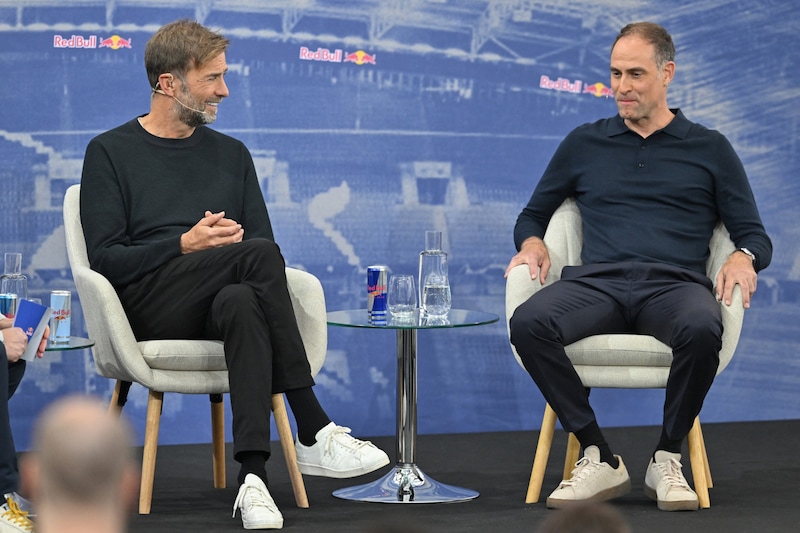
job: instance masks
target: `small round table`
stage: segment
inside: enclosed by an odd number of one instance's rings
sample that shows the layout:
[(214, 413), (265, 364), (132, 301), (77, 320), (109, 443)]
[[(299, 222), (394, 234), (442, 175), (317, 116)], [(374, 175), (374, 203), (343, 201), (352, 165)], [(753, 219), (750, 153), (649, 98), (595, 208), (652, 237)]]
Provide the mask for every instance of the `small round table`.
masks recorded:
[(367, 484), (339, 489), (333, 492), (334, 497), (356, 501), (390, 503), (436, 503), (466, 501), (480, 496), (477, 491), (438, 482), (427, 475), (415, 464), (415, 452), (417, 429), (417, 374), (416, 367), (417, 345), (417, 331), (423, 329), (440, 329), (476, 326), (494, 323), (500, 319), (497, 315), (485, 312), (459, 309), (451, 309), (446, 317), (426, 317), (417, 310), (407, 319), (396, 319), (392, 316), (383, 324), (374, 324), (369, 321), (366, 309), (327, 312), (327, 323), (332, 326), (380, 329), (395, 329), (397, 333), (397, 408), (396, 463), (393, 469), (379, 480)]
[(45, 351), (61, 351), (85, 349), (94, 346), (95, 342), (87, 338), (71, 336), (68, 342), (54, 343), (52, 339), (48, 340), (47, 346)]

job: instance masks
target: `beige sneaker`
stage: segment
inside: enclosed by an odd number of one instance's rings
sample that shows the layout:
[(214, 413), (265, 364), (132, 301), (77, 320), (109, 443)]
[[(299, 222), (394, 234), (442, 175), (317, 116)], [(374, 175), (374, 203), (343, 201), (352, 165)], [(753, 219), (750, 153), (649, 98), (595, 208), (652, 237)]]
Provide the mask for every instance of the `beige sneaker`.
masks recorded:
[(585, 451), (584, 456), (576, 463), (569, 479), (563, 480), (548, 498), (546, 504), (548, 508), (558, 509), (579, 501), (603, 501), (615, 498), (628, 493), (631, 489), (630, 477), (620, 456), (615, 456), (619, 461), (619, 466), (615, 469), (605, 462), (600, 462), (600, 452), (596, 446), (588, 446)]
[(682, 472), (682, 467), (680, 461), (682, 455), (660, 450), (655, 452), (655, 460), (651, 459), (645, 478), (645, 492), (647, 496), (656, 501), (660, 510), (668, 511), (689, 510), (695, 510), (699, 509), (698, 497), (694, 491), (688, 484)]

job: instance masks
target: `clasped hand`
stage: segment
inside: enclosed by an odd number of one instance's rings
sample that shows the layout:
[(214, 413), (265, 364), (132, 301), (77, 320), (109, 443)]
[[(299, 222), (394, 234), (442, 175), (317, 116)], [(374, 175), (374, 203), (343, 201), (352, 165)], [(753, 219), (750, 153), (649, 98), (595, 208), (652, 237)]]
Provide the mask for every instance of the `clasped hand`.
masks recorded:
[(206, 211), (204, 217), (187, 232), (181, 236), (181, 251), (185, 254), (211, 248), (225, 246), (243, 241), (244, 230), (239, 223), (231, 219), (225, 218), (225, 211), (214, 213)]

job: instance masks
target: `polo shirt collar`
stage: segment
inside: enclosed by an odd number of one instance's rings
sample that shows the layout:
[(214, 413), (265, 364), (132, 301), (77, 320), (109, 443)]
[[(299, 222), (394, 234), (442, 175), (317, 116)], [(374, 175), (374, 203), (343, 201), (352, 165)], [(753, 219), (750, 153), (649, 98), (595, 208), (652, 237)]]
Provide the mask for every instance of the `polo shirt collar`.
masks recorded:
[[(674, 137), (682, 139), (687, 137), (692, 124), (684, 115), (678, 107), (670, 110), (676, 115), (673, 119), (662, 131)], [(625, 124), (621, 116), (617, 115), (608, 120), (607, 134), (609, 137), (625, 133), (631, 131)]]

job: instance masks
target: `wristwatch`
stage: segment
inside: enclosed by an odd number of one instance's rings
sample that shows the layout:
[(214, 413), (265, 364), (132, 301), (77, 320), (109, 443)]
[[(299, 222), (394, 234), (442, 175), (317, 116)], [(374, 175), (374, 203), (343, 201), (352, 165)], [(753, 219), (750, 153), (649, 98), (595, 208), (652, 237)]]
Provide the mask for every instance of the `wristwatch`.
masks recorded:
[(755, 254), (748, 249), (744, 247), (739, 247), (738, 250), (749, 256), (754, 263), (756, 262), (756, 258)]

